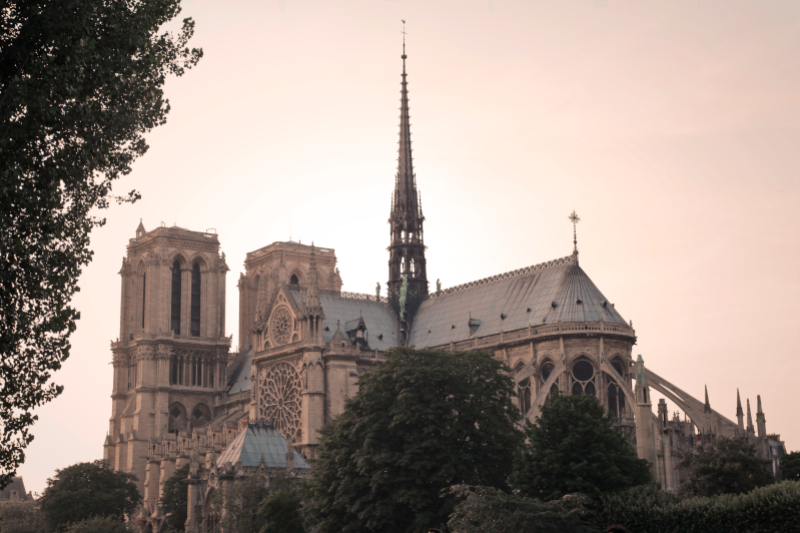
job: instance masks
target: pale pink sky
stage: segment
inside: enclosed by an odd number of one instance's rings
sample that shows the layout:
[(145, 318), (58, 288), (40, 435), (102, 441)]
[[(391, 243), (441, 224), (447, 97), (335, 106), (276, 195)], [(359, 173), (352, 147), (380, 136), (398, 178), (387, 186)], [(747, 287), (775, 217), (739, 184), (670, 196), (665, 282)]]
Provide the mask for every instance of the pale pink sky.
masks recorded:
[(423, 199), (430, 280), (440, 278), (445, 287), (570, 254), (573, 230), (566, 216), (575, 208), (582, 219), (577, 231), (583, 268), (626, 319), (632, 320), (640, 341), (634, 349), (655, 372), (700, 398), (707, 383), (712, 407), (734, 420), (736, 388), (752, 402), (761, 393), (769, 432), (779, 432), (792, 450), (800, 448), (798, 416), (800, 361), (800, 164), (800, 3), (793, 0), (576, 1), (487, 0), (413, 1), (188, 0), (182, 13), (198, 23), (194, 44), (206, 52), (197, 68), (168, 83), (169, 123), (149, 135), (150, 151), (118, 186), (120, 191), (138, 188), (144, 197), (137, 205), (111, 208), (107, 226), (93, 234), (94, 261), (83, 276), (76, 304), (82, 314), (71, 357), (55, 380), (67, 387), (61, 397), (41, 410), (25, 465), (20, 469), (29, 490), (41, 491), (56, 468), (100, 458), (111, 411), (111, 340), (118, 337), (121, 258), (141, 216), (148, 230), (163, 222), (199, 230), (215, 227), (232, 270), (227, 277), (227, 330), (238, 332), (236, 283), (246, 252), (289, 237), (336, 249), (345, 290), (370, 293), (387, 278), (388, 210), (395, 169), (398, 125), (401, 19), (407, 19), (409, 88), (416, 172)]

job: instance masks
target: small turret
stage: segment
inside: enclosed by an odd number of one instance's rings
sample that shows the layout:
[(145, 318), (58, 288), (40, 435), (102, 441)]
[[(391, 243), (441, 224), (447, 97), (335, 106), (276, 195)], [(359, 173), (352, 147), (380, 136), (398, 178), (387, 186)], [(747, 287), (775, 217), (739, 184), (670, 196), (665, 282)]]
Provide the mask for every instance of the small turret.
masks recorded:
[(765, 416), (762, 407), (760, 395), (757, 395), (757, 409), (756, 422), (758, 430), (758, 437), (761, 439), (766, 438), (767, 435), (765, 423), (766, 423)]
[(142, 219), (140, 217), (140, 222), (136, 230), (136, 237), (137, 239), (145, 235), (146, 231), (143, 225)]
[(743, 416), (744, 418), (740, 396), (739, 390), (737, 387), (737, 399), (736, 414), (738, 422), (739, 434), (744, 436), (744, 427)]

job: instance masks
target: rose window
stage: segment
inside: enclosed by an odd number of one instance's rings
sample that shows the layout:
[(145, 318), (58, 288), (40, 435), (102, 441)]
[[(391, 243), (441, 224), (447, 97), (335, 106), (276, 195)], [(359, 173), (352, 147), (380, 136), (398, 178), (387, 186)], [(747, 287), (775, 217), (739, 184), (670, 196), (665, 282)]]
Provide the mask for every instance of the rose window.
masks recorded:
[(293, 318), (287, 307), (279, 307), (270, 319), (269, 329), (273, 344), (276, 346), (287, 344), (290, 340), (293, 327)]
[(300, 377), (293, 365), (283, 362), (261, 371), (259, 383), (260, 400), (259, 404), (260, 418), (271, 424), (289, 441), (300, 440), (301, 384)]

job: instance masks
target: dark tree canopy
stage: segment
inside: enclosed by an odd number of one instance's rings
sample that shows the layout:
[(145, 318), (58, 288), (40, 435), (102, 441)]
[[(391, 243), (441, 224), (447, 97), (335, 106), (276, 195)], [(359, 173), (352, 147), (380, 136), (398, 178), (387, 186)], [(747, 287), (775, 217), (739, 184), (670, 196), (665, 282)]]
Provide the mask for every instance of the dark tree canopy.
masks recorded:
[(679, 496), (685, 497), (703, 496), (707, 497), (724, 494), (741, 494), (775, 482), (770, 466), (770, 461), (758, 459), (754, 445), (744, 443), (741, 439), (734, 439), (723, 437), (718, 437), (698, 447), (695, 453), (687, 454), (678, 466), (686, 470), (687, 478), (679, 488)]
[(302, 501), (299, 493), (295, 490), (285, 488), (277, 490), (268, 496), (259, 504), (258, 515), (264, 521), (259, 533), (305, 533), (301, 511)]
[(460, 485), (451, 488), (451, 492), (464, 498), (454, 509), (448, 524), (450, 531), (461, 533), (598, 533), (601, 531), (587, 521), (586, 497), (569, 496), (560, 500), (549, 502), (508, 494), (498, 490), (485, 487), (471, 487)]
[(387, 352), (387, 360), (359, 378), (359, 392), (347, 402), (345, 411), (323, 428), (317, 458), (304, 502), (304, 509), (311, 528), (319, 533), (379, 531), (383, 533), (426, 532), (429, 527), (444, 527), (455, 502), (455, 495), (441, 493), (455, 484), (472, 484), (506, 489), (515, 454), (523, 437), (516, 425), (520, 415), (512, 400), (514, 386), (507, 367), (487, 352), (450, 352), (396, 348)]
[(66, 533), (132, 533), (123, 521), (108, 517), (96, 517), (72, 525), (66, 531)]
[(785, 455), (781, 460), (782, 479), (785, 480), (800, 481), (800, 451), (796, 451)]
[(189, 470), (188, 464), (177, 469), (172, 476), (165, 481), (161, 501), (162, 510), (165, 516), (165, 531), (171, 533), (183, 532), (185, 529), (185, 522), (187, 518), (188, 486), (185, 482), (188, 476)]
[(107, 208), (111, 199), (129, 203), (139, 198), (135, 190), (122, 197), (111, 196), (112, 182), (131, 171), (131, 163), (148, 149), (143, 134), (164, 123), (170, 107), (161, 90), (168, 74), (180, 75), (199, 60), (203, 52), (185, 47), (195, 26), (186, 18), (179, 35), (159, 34), (159, 28), (179, 14), (179, 0), (8, 0), (0, 7), (0, 317), (0, 486), (6, 485), (24, 459), (24, 449), (33, 437), (29, 431), (36, 418), (30, 411), (60, 394), (63, 388), (50, 382), (51, 375), (70, 354), (69, 336), (74, 332), (79, 314), (70, 304), (81, 270), (91, 261), (90, 231), (105, 223), (93, 210)]
[(548, 500), (558, 499), (568, 494), (581, 493), (596, 499), (600, 494), (619, 491), (652, 481), (647, 460), (639, 459), (634, 448), (612, 425), (612, 421), (599, 401), (592, 395), (566, 396), (555, 394), (543, 408), (536, 424), (528, 423), (525, 430), (529, 444), (523, 448), (512, 482), (525, 496)]
[(64, 531), (73, 524), (97, 517), (106, 517), (119, 521), (124, 520), (124, 515), (132, 513), (139, 505), (142, 499), (135, 482), (138, 478), (130, 473), (112, 471), (106, 462), (99, 460), (91, 463), (79, 463), (57, 471), (55, 477), (48, 480), (47, 485), (39, 502), (40, 507), (46, 522), (52, 531)]

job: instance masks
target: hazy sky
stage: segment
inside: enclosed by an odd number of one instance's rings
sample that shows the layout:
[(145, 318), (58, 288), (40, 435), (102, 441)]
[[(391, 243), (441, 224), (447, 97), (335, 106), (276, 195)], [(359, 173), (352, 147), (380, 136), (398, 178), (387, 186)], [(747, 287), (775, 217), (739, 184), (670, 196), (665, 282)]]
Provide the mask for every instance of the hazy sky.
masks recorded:
[(119, 336), (120, 262), (141, 217), (148, 231), (162, 222), (197, 230), (216, 229), (232, 270), (227, 277), (227, 331), (238, 333), (236, 283), (246, 252), (289, 237), (336, 249), (345, 290), (370, 293), (387, 279), (388, 213), (396, 165), (401, 56), (400, 19), (407, 19), (409, 89), (415, 166), (422, 195), (430, 280), (442, 279), (443, 288), (570, 254), (573, 230), (566, 216), (575, 208), (582, 219), (577, 229), (582, 267), (638, 333), (636, 351), (654, 371), (700, 399), (707, 383), (712, 407), (735, 421), (736, 389), (752, 401), (761, 393), (769, 432), (779, 432), (790, 450), (800, 448), (797, 377), (800, 372), (800, 188), (798, 184), (800, 119), (800, 2), (793, 0), (546, 0), (387, 1), (383, 0), (189, 0), (183, 9), (198, 25), (193, 43), (206, 53), (196, 68), (166, 87), (172, 108), (167, 124), (148, 135), (150, 150), (118, 186), (120, 192), (138, 188), (144, 198), (137, 205), (111, 208), (106, 226), (93, 234), (94, 263), (84, 272), (75, 302), (82, 315), (70, 358), (55, 379), (67, 387), (60, 398), (41, 409), (22, 474), (29, 490), (41, 491), (56, 468), (100, 458), (111, 412), (111, 341)]

